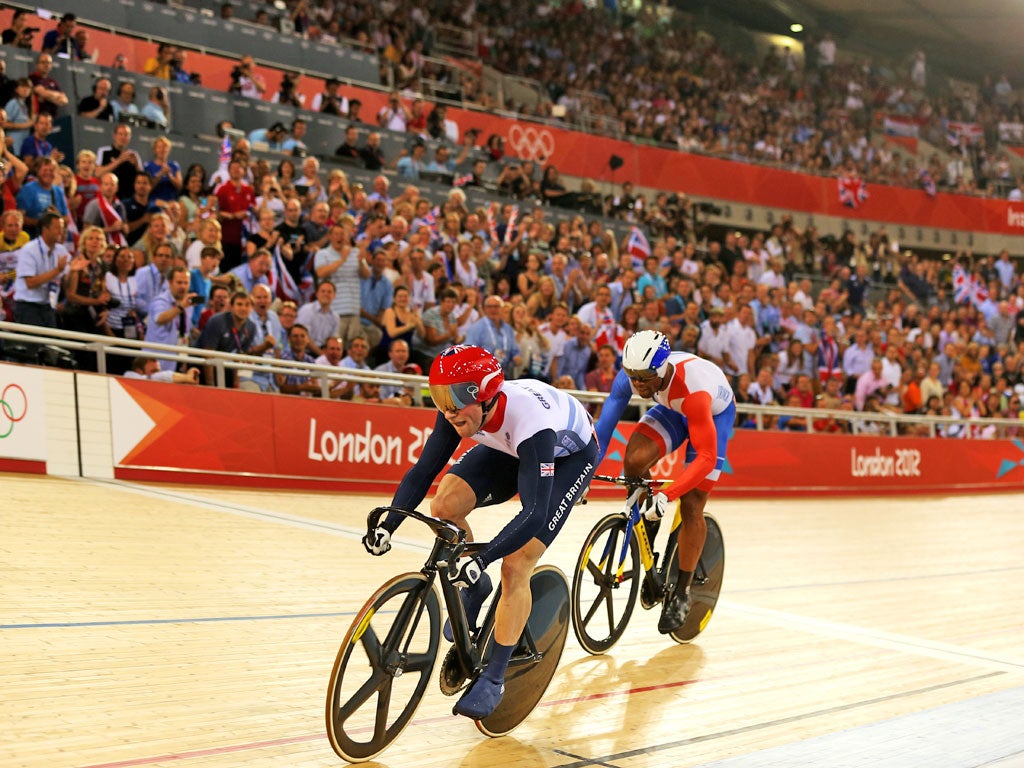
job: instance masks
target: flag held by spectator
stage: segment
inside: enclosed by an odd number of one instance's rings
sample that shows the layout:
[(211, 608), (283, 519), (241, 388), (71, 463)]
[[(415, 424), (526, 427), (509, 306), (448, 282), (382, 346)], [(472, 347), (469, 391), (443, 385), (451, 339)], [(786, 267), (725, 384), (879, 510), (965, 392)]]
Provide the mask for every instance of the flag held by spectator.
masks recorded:
[(969, 301), (972, 293), (972, 287), (973, 281), (961, 264), (956, 264), (953, 268), (952, 274), (953, 286), (953, 295), (954, 301), (958, 304), (964, 304)]
[(627, 242), (627, 252), (634, 257), (645, 258), (651, 255), (651, 249), (647, 239), (641, 230), (634, 225), (631, 229), (629, 238)]
[(923, 189), (929, 197), (935, 197), (937, 193), (937, 189), (936, 184), (930, 173), (925, 169), (921, 169), (920, 174), (920, 183)]
[(860, 204), (865, 202), (868, 198), (867, 188), (862, 179), (858, 177), (842, 176), (838, 180), (838, 184), (839, 200), (841, 204), (854, 209), (858, 208)]
[(222, 142), (218, 158), (219, 164), (222, 168), (226, 168), (230, 161), (232, 149), (232, 147), (229, 136), (225, 135)]

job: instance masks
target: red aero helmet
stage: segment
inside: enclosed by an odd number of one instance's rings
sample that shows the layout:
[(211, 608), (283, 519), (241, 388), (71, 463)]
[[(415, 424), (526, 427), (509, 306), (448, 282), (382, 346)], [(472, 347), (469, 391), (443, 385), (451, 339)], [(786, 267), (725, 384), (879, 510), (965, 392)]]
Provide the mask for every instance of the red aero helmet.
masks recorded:
[(436, 407), (441, 411), (458, 410), (472, 404), (487, 402), (498, 394), (504, 381), (503, 371), (497, 359), (483, 348), (475, 346), (457, 345), (445, 350), (434, 359), (429, 375), (429, 384), (431, 397)]

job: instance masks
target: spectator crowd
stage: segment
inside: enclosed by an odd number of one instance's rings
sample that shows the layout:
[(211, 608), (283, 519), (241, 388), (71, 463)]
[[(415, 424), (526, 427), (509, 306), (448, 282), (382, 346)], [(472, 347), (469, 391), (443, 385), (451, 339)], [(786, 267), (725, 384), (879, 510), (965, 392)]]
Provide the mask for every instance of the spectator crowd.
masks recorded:
[[(252, 140), (282, 145), (279, 163), (253, 156), (249, 139), (236, 140), (215, 168), (179, 166), (167, 137), (138, 148), (128, 123), (111, 122), (109, 145), (79, 150), (72, 163), (48, 142), (53, 114), (69, 107), (47, 72), (53, 54), (43, 49), (32, 77), (12, 84), (6, 109), (0, 287), (6, 319), (69, 330), (345, 368), (401, 373), (421, 373), (451, 343), (477, 344), (495, 352), (509, 378), (533, 377), (567, 388), (609, 392), (626, 338), (640, 330), (655, 328), (669, 336), (674, 348), (705, 356), (725, 370), (741, 403), (839, 411), (1018, 418), (1024, 394), (1024, 289), (1018, 264), (1007, 254), (929, 259), (903, 251), (881, 230), (860, 241), (851, 231), (834, 240), (785, 218), (768, 231), (727, 232), (700, 222), (685, 197), (663, 192), (646, 201), (628, 182), (602, 202), (600, 212), (628, 217), (636, 226), (620, 239), (597, 218), (552, 216), (561, 185), (556, 170), (519, 162), (503, 168), (495, 190), (520, 199), (520, 205), (499, 201), (473, 209), (458, 185), (439, 200), (417, 187), (414, 161), (447, 173), (463, 185), (482, 184), (483, 166), (496, 159), (469, 140), (426, 161), (420, 144), (391, 161), (399, 182), (380, 172), (366, 187), (300, 153), (302, 120)], [(320, 382), (299, 368), (289, 375), (252, 372), (228, 375), (228, 386), (309, 396), (324, 395)], [(415, 394), (403, 387), (342, 382), (326, 394), (348, 400), (410, 404)], [(810, 414), (767, 419), (778, 429), (872, 430), (868, 421)], [(354, 121), (337, 154), (352, 150), (366, 169), (385, 168), (372, 131)], [(531, 45), (519, 39), (526, 61), (546, 42), (545, 64), (564, 74), (572, 59), (556, 44), (559, 25), (548, 24)], [(405, 113), (400, 98), (380, 124), (413, 117), (449, 136), (444, 112)], [(98, 85), (79, 109), (114, 112), (111, 83)], [(111, 372), (156, 373), (152, 362), (109, 359)], [(612, 54), (591, 73), (612, 84), (617, 58)], [(215, 383), (211, 367), (176, 379)], [(74, 35), (74, 19), (64, 18), (55, 43)], [(744, 79), (722, 61), (721, 77), (737, 84)], [(95, 357), (79, 352), (77, 365), (96, 369)], [(808, 124), (827, 126), (831, 117), (807, 113)], [(639, 128), (659, 122), (646, 105)], [(651, 77), (673, 69), (634, 65)], [(818, 62), (822, 83), (837, 74)], [(159, 370), (176, 373), (175, 361), (159, 361)], [(943, 429), (950, 437), (966, 434), (959, 426)], [(716, 56), (694, 57), (710, 67)], [(494, 41), (495, 57), (507, 49)]]

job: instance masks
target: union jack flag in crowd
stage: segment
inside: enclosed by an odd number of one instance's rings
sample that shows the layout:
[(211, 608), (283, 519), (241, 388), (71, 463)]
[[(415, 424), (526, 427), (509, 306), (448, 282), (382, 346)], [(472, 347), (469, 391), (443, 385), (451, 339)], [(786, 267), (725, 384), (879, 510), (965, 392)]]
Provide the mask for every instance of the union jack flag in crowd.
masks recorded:
[(868, 193), (863, 180), (856, 176), (841, 176), (838, 181), (839, 200), (841, 204), (852, 208), (856, 208), (868, 199)]
[(953, 295), (954, 301), (958, 304), (964, 304), (968, 303), (971, 297), (972, 293), (973, 280), (961, 264), (957, 263), (953, 268), (952, 274), (953, 282)]
[(630, 255), (640, 258), (645, 258), (651, 255), (650, 245), (642, 231), (634, 225), (631, 229), (629, 238), (627, 242), (627, 250)]
[(929, 197), (935, 197), (937, 193), (936, 183), (927, 169), (921, 169), (920, 174), (920, 181), (922, 188)]
[(231, 158), (232, 147), (229, 136), (225, 135), (220, 149), (218, 161), (220, 166), (226, 168)]

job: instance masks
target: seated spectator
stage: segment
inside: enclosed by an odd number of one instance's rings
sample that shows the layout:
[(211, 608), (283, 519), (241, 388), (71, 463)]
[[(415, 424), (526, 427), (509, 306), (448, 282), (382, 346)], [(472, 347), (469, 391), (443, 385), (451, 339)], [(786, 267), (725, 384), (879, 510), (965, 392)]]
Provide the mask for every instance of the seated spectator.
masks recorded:
[(287, 72), (282, 75), (282, 77), (279, 89), (271, 98), (271, 103), (281, 104), (298, 108), (304, 108), (305, 96), (298, 89), (298, 83), (301, 77), (300, 73)]
[(113, 112), (113, 121), (118, 122), (122, 114), (133, 115), (140, 115), (139, 108), (134, 104), (135, 93), (135, 89), (132, 81), (122, 81), (118, 86), (116, 99), (110, 105)]
[(131, 368), (123, 374), (125, 378), (136, 379), (143, 379), (168, 383), (199, 384), (200, 372), (197, 367), (190, 367), (183, 373), (167, 370), (161, 370), (160, 363), (155, 359), (141, 356), (133, 359), (131, 363)]
[(415, 180), (419, 180), (420, 176), (420, 171), (426, 169), (426, 164), (424, 158), (426, 151), (426, 145), (421, 141), (415, 141), (410, 150), (403, 149), (396, 161), (396, 169), (399, 175), (404, 179)]
[(49, 213), (67, 217), (70, 213), (63, 188), (57, 180), (57, 164), (52, 157), (41, 157), (38, 162), (36, 179), (23, 185), (16, 196), (17, 204), (24, 214), (24, 227), (31, 233), (35, 232), (45, 214)]
[(6, 118), (1, 127), (5, 130), (7, 138), (16, 153), (20, 153), (22, 144), (28, 136), (35, 123), (35, 118), (32, 112), (31, 81), (26, 78), (21, 78), (15, 81), (14, 92), (4, 107)]
[(372, 171), (380, 171), (385, 165), (385, 157), (380, 146), (381, 138), (379, 132), (371, 131), (367, 137), (366, 144), (361, 148), (359, 152), (365, 168)]
[(248, 138), (254, 148), (260, 149), (259, 145), (265, 145), (265, 148), (270, 151), (283, 151), (283, 143), (287, 136), (287, 130), (282, 122), (276, 122), (268, 128), (255, 129), (249, 133)]
[[(197, 348), (244, 355), (258, 355), (265, 351), (270, 345), (257, 347), (255, 341), (257, 331), (256, 326), (250, 318), (252, 310), (252, 299), (247, 291), (237, 291), (230, 296), (230, 310), (214, 315), (205, 325), (195, 345)], [(237, 369), (225, 368), (225, 385), (228, 389), (237, 387), (238, 380)], [(212, 365), (206, 365), (204, 369), (204, 380), (207, 385), (216, 385), (216, 368)]]
[[(339, 362), (339, 367), (348, 369), (361, 370), (369, 370), (370, 368), (366, 361), (370, 350), (370, 346), (366, 338), (361, 336), (356, 336), (350, 343), (347, 355)], [(362, 385), (352, 381), (345, 381), (332, 388), (331, 397), (342, 399), (351, 399), (361, 392)]]
[(229, 303), (230, 291), (225, 284), (211, 284), (207, 301), (205, 306), (197, 305), (200, 310), (198, 323), (194, 326), (193, 335), (197, 339), (199, 334), (212, 317), (228, 310)]
[(35, 69), (28, 75), (32, 85), (32, 92), (35, 98), (39, 112), (48, 114), (52, 117), (56, 115), (59, 109), (68, 104), (68, 97), (62, 90), (58, 82), (50, 76), (53, 64), (53, 57), (47, 53), (42, 53), (37, 57)]
[[(778, 429), (786, 431), (792, 431), (807, 432), (807, 417), (803, 415), (797, 415), (787, 414), (779, 417), (778, 422)], [(793, 391), (787, 397), (785, 404), (786, 408), (791, 408), (810, 407), (802, 405), (802, 401), (800, 393)]]
[(45, 112), (41, 112), (36, 115), (31, 133), (22, 142), (19, 153), (21, 159), (32, 168), (38, 158), (46, 157), (51, 158), (58, 164), (63, 161), (64, 155), (60, 150), (56, 150), (47, 139), (53, 128), (52, 116)]
[(142, 108), (140, 112), (141, 116), (145, 118), (154, 126), (162, 130), (169, 130), (169, 122), (170, 104), (168, 99), (166, 90), (160, 86), (155, 86), (150, 89), (147, 103)]
[(596, 356), (591, 340), (593, 333), (591, 326), (574, 318), (570, 323), (575, 323), (575, 333), (565, 343), (562, 354), (557, 363), (557, 369), (559, 377), (567, 376), (572, 378), (574, 389), (586, 390), (585, 375), (591, 368), (591, 361)]
[(304, 140), (308, 127), (307, 121), (302, 118), (295, 118), (292, 123), (291, 130), (288, 136), (284, 140), (282, 144), (282, 150), (295, 155), (303, 155), (307, 150)]
[(306, 304), (299, 308), (297, 321), (307, 328), (309, 336), (309, 348), (312, 353), (318, 355), (323, 353), (323, 346), (329, 339), (337, 337), (339, 328), (339, 317), (332, 307), (336, 293), (334, 284), (328, 280), (320, 283), (317, 289), (315, 300)]
[(106, 77), (99, 77), (94, 81), (91, 94), (80, 101), (77, 108), (78, 114), (83, 117), (101, 120), (111, 121), (114, 116), (114, 110), (109, 98), (112, 86), (110, 79)]
[(356, 126), (350, 124), (346, 129), (344, 142), (335, 149), (334, 154), (336, 157), (353, 159), (361, 159), (362, 157), (360, 148), (358, 146), (358, 140), (359, 132)]
[[(403, 339), (392, 339), (387, 351), (388, 361), (376, 366), (374, 370), (385, 373), (404, 373), (409, 366), (408, 362), (410, 353), (410, 345)], [(381, 398), (388, 399), (394, 397), (401, 397), (406, 394), (406, 387), (390, 385), (382, 385), (381, 390)]]
[(404, 106), (399, 91), (393, 91), (389, 96), (387, 104), (377, 114), (377, 124), (381, 127), (391, 131), (402, 133), (406, 132), (408, 121), (411, 116), (409, 110)]
[(449, 346), (463, 342), (459, 328), (458, 319), (455, 312), (458, 295), (454, 289), (444, 287), (439, 294), (439, 303), (423, 312), (422, 319), (423, 330), (415, 334), (412, 347), (415, 361), (424, 370), (429, 370), (434, 358)]
[(436, 140), (445, 140), (454, 146), (459, 143), (460, 136), (458, 124), (447, 116), (447, 105), (437, 103), (427, 117), (426, 130), (429, 136)]

